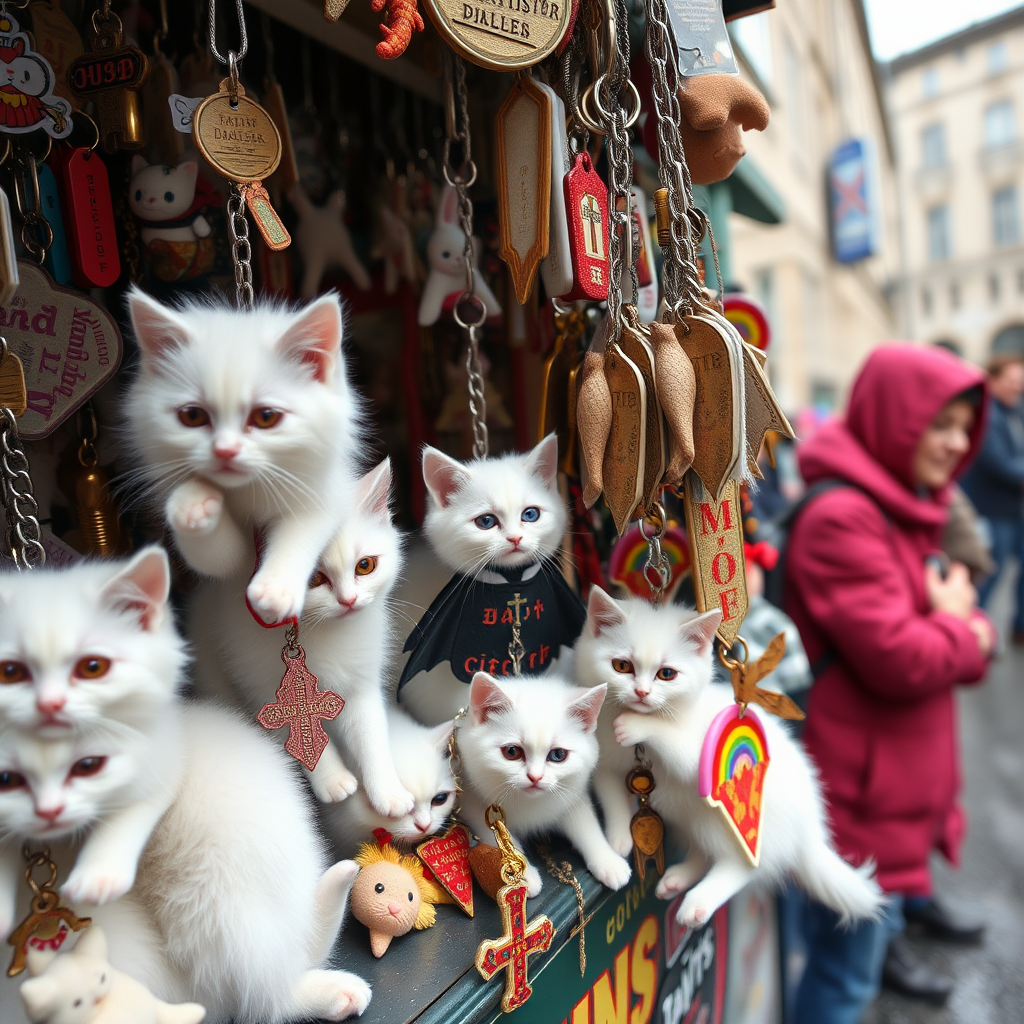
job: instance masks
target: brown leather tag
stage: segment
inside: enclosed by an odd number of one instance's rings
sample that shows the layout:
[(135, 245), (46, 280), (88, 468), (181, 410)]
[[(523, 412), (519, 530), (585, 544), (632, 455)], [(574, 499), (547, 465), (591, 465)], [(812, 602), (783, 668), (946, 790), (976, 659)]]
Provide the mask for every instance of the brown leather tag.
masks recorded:
[(790, 438), (795, 436), (791, 425), (773, 393), (757, 351), (745, 343), (743, 347), (744, 367), (744, 385), (746, 400), (746, 417), (745, 421), (747, 456), (750, 472), (760, 478), (761, 474), (757, 466), (757, 458), (768, 431), (776, 431)]
[(645, 448), (642, 469), (642, 504), (644, 509), (650, 508), (657, 498), (665, 468), (665, 451), (663, 421), (658, 398), (653, 352), (644, 332), (636, 328), (627, 327), (622, 332), (619, 343), (621, 350), (636, 366), (643, 380), (646, 403), (645, 418)]
[(501, 875), (502, 853), (497, 847), (484, 843), (478, 843), (469, 850), (469, 861), (472, 873), (477, 882), (485, 892), (493, 899), (504, 884)]
[(612, 425), (612, 400), (605, 374), (605, 348), (608, 329), (607, 318), (600, 324), (584, 357), (578, 376), (578, 395), (576, 405), (576, 425), (581, 454), (580, 461), (584, 503), (589, 509), (596, 501), (604, 488), (603, 471), (604, 455)]
[(696, 394), (696, 384), (693, 365), (677, 339), (675, 331), (670, 325), (654, 322), (649, 325), (649, 333), (655, 361), (655, 379), (660, 406), (669, 433), (667, 463), (664, 476), (664, 484), (674, 487), (681, 486), (684, 475), (694, 460), (694, 406)]
[(605, 375), (612, 405), (612, 424), (603, 464), (604, 496), (619, 535), (623, 534), (643, 498), (643, 471), (646, 442), (646, 392), (643, 379), (636, 365), (615, 344), (605, 358)]

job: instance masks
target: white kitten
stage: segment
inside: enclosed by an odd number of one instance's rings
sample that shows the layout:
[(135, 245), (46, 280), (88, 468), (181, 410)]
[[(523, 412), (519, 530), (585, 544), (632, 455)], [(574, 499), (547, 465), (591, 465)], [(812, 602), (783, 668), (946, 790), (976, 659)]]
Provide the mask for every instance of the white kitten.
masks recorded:
[[(703, 741), (716, 715), (734, 702), (732, 687), (713, 682), (713, 638), (722, 616), (717, 609), (695, 617), (693, 611), (670, 604), (656, 608), (636, 598), (617, 603), (597, 587), (590, 594), (588, 624), (575, 654), (579, 681), (608, 683), (610, 705), (619, 708), (611, 726), (615, 742), (626, 747), (631, 762), (633, 745), (643, 743), (652, 757), (656, 788), (651, 801), (668, 824), (691, 847), (686, 860), (667, 869), (655, 892), (666, 900), (686, 891), (676, 918), (685, 927), (702, 927), (716, 910), (749, 882), (774, 888), (793, 878), (814, 898), (835, 910), (844, 920), (877, 917), (883, 900), (869, 865), (856, 870), (840, 858), (830, 846), (824, 803), (814, 768), (784, 726), (767, 712), (758, 712), (768, 740), (770, 759), (763, 792), (759, 867), (752, 867), (720, 812), (698, 794), (698, 770)], [(619, 840), (625, 814), (612, 790), (613, 775), (618, 774), (620, 793), (626, 795), (621, 764), (602, 782), (602, 803)], [(612, 751), (606, 742), (601, 758)]]
[[(300, 623), (299, 641), (305, 651), (307, 667), (318, 677), (321, 688), (338, 692), (347, 704), (337, 719), (323, 723), (330, 735), (346, 740), (371, 805), (383, 815), (407, 814), (413, 808), (413, 797), (398, 779), (391, 756), (385, 713), (385, 671), (396, 647), (389, 599), (403, 565), (400, 533), (392, 524), (389, 506), (391, 463), (387, 459), (359, 480), (351, 504), (340, 527), (322, 553), (308, 583), (308, 595)], [(190, 615), (190, 632), (197, 649), (197, 681), (201, 694), (225, 696), (234, 691), (253, 715), (273, 700), (282, 677), (282, 630), (266, 630), (250, 615), (243, 598), (246, 575), (208, 584), (196, 593)], [(329, 742), (310, 777), (314, 792), (324, 802), (342, 801), (356, 791), (357, 779), (344, 763), (336, 742)], [(282, 743), (289, 730), (279, 729)]]
[[(269, 738), (228, 710), (215, 706), (173, 704), (164, 718), (179, 743), (111, 730), (80, 731), (61, 738), (44, 738), (12, 728), (0, 733), (0, 859), (24, 909), (28, 889), (21, 881), (21, 843), (47, 843), (61, 868), (73, 860), (83, 834), (88, 834), (71, 879), (62, 886), (62, 896), (74, 905), (71, 881), (81, 868), (84, 851), (114, 815), (137, 815), (134, 842), (145, 846), (131, 894), (95, 915), (111, 940), (114, 966), (133, 976), (162, 1000), (197, 1002), (207, 1007), (210, 1024), (275, 1024), (296, 1019), (340, 1019), (362, 1011), (370, 1000), (369, 986), (347, 972), (321, 969), (341, 924), (356, 865), (345, 860), (327, 869), (311, 810), (287, 755)], [(155, 775), (175, 780), (169, 808), (153, 828), (150, 791), (143, 781)], [(0, 1020), (15, 1021), (16, 983), (0, 982)], [(138, 958), (130, 943), (151, 940), (154, 933), (160, 937), (160, 958)], [(125, 934), (114, 910), (126, 905), (137, 908)], [(5, 933), (15, 918), (8, 898)], [(124, 855), (120, 849), (106, 851), (115, 859)]]
[(420, 725), (396, 708), (388, 708), (388, 744), (401, 783), (413, 796), (415, 801), (412, 811), (399, 817), (387, 817), (374, 810), (361, 789), (342, 803), (322, 806), (321, 816), (326, 831), (338, 856), (353, 857), (359, 844), (370, 841), (374, 830), (381, 827), (391, 833), (396, 847), (408, 852), (425, 839), (442, 829), (451, 813), (455, 800), (455, 785), (449, 765), (448, 745), (453, 725), (447, 722), (432, 728)]
[(112, 719), (129, 726), (144, 727), (173, 699), (186, 659), (184, 645), (174, 628), (173, 617), (168, 607), (169, 569), (165, 552), (159, 548), (149, 546), (128, 561), (83, 561), (67, 569), (42, 568), (29, 573), (0, 573), (0, 723), (53, 735)]
[(349, 502), (358, 438), (358, 403), (347, 382), (343, 357), (341, 309), (336, 295), (327, 295), (297, 311), (269, 302), (244, 312), (214, 300), (193, 300), (172, 310), (134, 289), (127, 300), (140, 353), (139, 371), (128, 395), (128, 440), (142, 464), (141, 474), (164, 503), (164, 512), (184, 558), (200, 573), (221, 578), (240, 570), (255, 526), (265, 530), (262, 564), (246, 590), (250, 601), (265, 622), (275, 623), (300, 614), (309, 577), (336, 527), (337, 510)]
[[(556, 559), (567, 524), (567, 511), (557, 489), (557, 437), (552, 433), (527, 454), (509, 454), (461, 463), (428, 446), (423, 453), (423, 474), (430, 500), (423, 528), (435, 552), (457, 575), (486, 584), (501, 584), (521, 573), (522, 583), (540, 584), (539, 574), (544, 573), (562, 596), (568, 594)], [(501, 655), (495, 667), (487, 660), (462, 670), (460, 679), (446, 661), (411, 675), (407, 668), (399, 694), (400, 701), (419, 720), (432, 725), (449, 720), (467, 703), (466, 685), (476, 668), (504, 675), (511, 673), (508, 661), (502, 669), (510, 633), (502, 626), (498, 646), (489, 656)], [(528, 653), (522, 670), (533, 673), (552, 670), (568, 652), (577, 635), (559, 638), (542, 666), (537, 657), (540, 647), (529, 642), (530, 622), (523, 630)], [(464, 609), (464, 596), (455, 594), (448, 608), (438, 609), (448, 617), (441, 629), (452, 628), (451, 616), (480, 613), (478, 609)], [(582, 624), (582, 607), (571, 593), (567, 599), (578, 606), (579, 614), (570, 630)], [(547, 614), (558, 614), (554, 605)]]
[[(484, 817), (487, 807), (494, 802), (504, 809), (507, 827), (521, 850), (523, 840), (547, 832), (563, 833), (581, 855), (591, 873), (606, 886), (617, 890), (626, 884), (631, 874), (629, 864), (609, 846), (591, 803), (588, 786), (599, 756), (595, 729), (607, 688), (603, 685), (585, 691), (555, 676), (496, 680), (485, 673), (478, 673), (471, 684), (470, 715), (457, 735), (464, 775), (463, 816), (473, 832), (485, 842), (494, 842)], [(537, 868), (530, 863), (525, 874), (531, 896), (535, 896), (543, 885)]]

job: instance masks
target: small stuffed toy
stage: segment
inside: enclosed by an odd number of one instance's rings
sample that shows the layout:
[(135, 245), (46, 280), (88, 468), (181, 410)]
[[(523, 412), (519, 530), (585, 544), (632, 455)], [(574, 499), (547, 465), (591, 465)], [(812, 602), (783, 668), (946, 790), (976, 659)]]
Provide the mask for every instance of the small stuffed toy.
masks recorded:
[(33, 950), (29, 951), (27, 965), (30, 978), (21, 985), (20, 993), (29, 1020), (34, 1024), (199, 1024), (206, 1016), (206, 1008), (194, 1003), (171, 1005), (158, 1000), (140, 983), (110, 966), (104, 932), (93, 924), (84, 933), (71, 951), (58, 954)]
[(332, 266), (339, 266), (346, 271), (361, 291), (369, 291), (372, 283), (369, 274), (355, 253), (350, 234), (343, 220), (346, 202), (345, 192), (339, 189), (331, 193), (324, 208), (315, 206), (297, 181), (287, 196), (300, 218), (294, 234), (305, 267), (300, 293), (304, 299), (312, 299), (318, 294), (324, 273)]
[(361, 869), (352, 886), (350, 901), (353, 916), (369, 928), (371, 949), (375, 957), (382, 957), (394, 937), (404, 935), (413, 929), (422, 930), (433, 926), (436, 919), (434, 903), (438, 902), (437, 885), (425, 878), (425, 867), (418, 858), (399, 853), (391, 843), (391, 836), (382, 829), (373, 831), (377, 841), (361, 845), (354, 859)]

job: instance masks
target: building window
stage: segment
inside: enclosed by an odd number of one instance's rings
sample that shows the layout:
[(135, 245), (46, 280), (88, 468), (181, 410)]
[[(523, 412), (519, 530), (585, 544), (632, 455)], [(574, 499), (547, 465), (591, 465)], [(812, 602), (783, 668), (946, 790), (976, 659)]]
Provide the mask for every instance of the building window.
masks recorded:
[(924, 97), (929, 98), (936, 96), (938, 92), (939, 84), (937, 67), (928, 67), (923, 70), (922, 75), (922, 90)]
[(921, 301), (922, 311), (925, 316), (930, 316), (932, 312), (932, 294), (930, 289), (926, 287), (921, 289)]
[(993, 241), (998, 248), (1017, 244), (1019, 240), (1018, 207), (1016, 186), (1011, 185), (995, 191), (992, 196), (992, 209)]
[(949, 284), (949, 302), (952, 310), (957, 310), (960, 305), (960, 289), (959, 282), (954, 281)]
[(989, 45), (987, 51), (987, 63), (989, 74), (996, 74), (1006, 70), (1008, 66), (1008, 50), (1005, 40), (999, 40)]
[(998, 274), (994, 273), (989, 276), (989, 287), (990, 297), (993, 303), (997, 303), (1000, 296), (1000, 279)]
[(934, 168), (943, 166), (947, 161), (946, 152), (944, 125), (940, 123), (935, 123), (924, 127), (922, 134), (922, 161), (925, 168)]
[(948, 259), (951, 253), (950, 222), (948, 206), (942, 205), (930, 209), (927, 214), (928, 222), (928, 254), (931, 261), (936, 262)]
[(1015, 137), (1015, 125), (1013, 104), (1011, 100), (1001, 100), (986, 108), (984, 116), (984, 139), (986, 148), (992, 148), (1005, 145), (1014, 141)]

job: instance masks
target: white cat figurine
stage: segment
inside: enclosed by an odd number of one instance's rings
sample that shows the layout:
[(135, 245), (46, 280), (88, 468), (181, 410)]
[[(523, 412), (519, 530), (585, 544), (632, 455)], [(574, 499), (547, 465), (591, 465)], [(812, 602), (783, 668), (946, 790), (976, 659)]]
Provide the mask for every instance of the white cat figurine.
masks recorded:
[(613, 768), (599, 787), (609, 826), (622, 848), (626, 808), (619, 806), (611, 785), (616, 774), (625, 798), (623, 759), (613, 744), (624, 747), (631, 764), (634, 745), (642, 743), (652, 758), (656, 787), (651, 801), (677, 839), (689, 843), (688, 857), (665, 872), (655, 893), (665, 900), (686, 892), (677, 915), (678, 924), (693, 928), (706, 924), (715, 911), (749, 882), (776, 888), (792, 878), (817, 900), (832, 908), (846, 921), (877, 917), (884, 901), (870, 865), (855, 869), (842, 860), (830, 846), (826, 810), (814, 768), (784, 726), (768, 713), (760, 713), (771, 755), (762, 798), (760, 862), (753, 868), (721, 813), (698, 794), (698, 769), (703, 741), (716, 715), (735, 701), (731, 686), (713, 682), (713, 639), (722, 617), (717, 609), (697, 616), (691, 609), (669, 604), (657, 608), (637, 598), (615, 601), (597, 587), (590, 594), (587, 625), (576, 651), (576, 680), (585, 685), (607, 684), (610, 710), (617, 709), (600, 756)]
[(127, 397), (127, 441), (141, 465), (138, 474), (163, 502), (166, 519), (184, 559), (199, 573), (221, 578), (243, 570), (256, 527), (265, 534), (261, 565), (247, 588), (248, 601), (267, 624), (300, 615), (311, 572), (337, 526), (337, 510), (347, 506), (357, 472), (355, 452), (360, 448), (359, 404), (348, 383), (342, 351), (342, 317), (337, 295), (328, 295), (296, 311), (272, 301), (242, 312), (219, 300), (193, 300), (176, 308), (166, 307), (136, 289), (129, 294), (128, 306), (140, 351), (139, 370)]
[(322, 805), (321, 818), (336, 855), (344, 857), (354, 856), (359, 844), (371, 841), (375, 829), (383, 828), (391, 834), (394, 845), (404, 852), (412, 852), (417, 845), (443, 828), (451, 814), (455, 801), (455, 784), (450, 770), (448, 743), (453, 728), (450, 722), (432, 728), (420, 725), (396, 708), (388, 708), (388, 744), (400, 783), (412, 794), (415, 802), (412, 810), (398, 817), (385, 816), (374, 810), (362, 788), (343, 802)]
[(149, 165), (141, 155), (135, 155), (132, 160), (129, 190), (129, 208), (144, 224), (141, 229), (141, 237), (145, 246), (158, 239), (174, 242), (193, 242), (198, 238), (207, 238), (213, 230), (203, 214), (187, 215), (195, 199), (198, 171), (197, 161), (186, 161), (176, 166), (160, 165)]
[(105, 935), (100, 925), (92, 925), (81, 935), (71, 952), (52, 953), (31, 949), (27, 958), (28, 980), (21, 984), (21, 997), (31, 1024), (199, 1024), (206, 1016), (205, 1008), (195, 1003), (170, 1005), (154, 997), (145, 986), (110, 966)]
[(361, 291), (368, 291), (371, 287), (371, 277), (354, 252), (350, 235), (343, 219), (346, 202), (345, 191), (337, 190), (330, 195), (325, 206), (321, 208), (314, 206), (300, 184), (296, 183), (289, 193), (289, 199), (299, 215), (299, 222), (295, 231), (295, 239), (303, 260), (304, 272), (300, 293), (304, 299), (312, 299), (318, 294), (323, 276), (329, 267), (339, 266), (347, 272)]
[[(563, 833), (582, 856), (590, 872), (604, 885), (617, 890), (627, 883), (632, 872), (628, 863), (609, 846), (591, 802), (587, 787), (598, 760), (597, 721), (606, 691), (605, 685), (582, 690), (554, 675), (499, 680), (479, 672), (471, 684), (470, 713), (457, 736), (463, 771), (462, 816), (476, 835), (493, 846), (492, 834), (485, 821), (485, 811), (492, 802), (501, 805), (508, 829), (520, 850), (524, 839), (551, 832)], [(540, 891), (542, 883), (538, 869), (530, 863), (525, 873), (531, 897)]]
[[(389, 597), (400, 575), (403, 562), (400, 532), (392, 525), (389, 502), (392, 469), (387, 458), (357, 482), (350, 506), (311, 575), (299, 630), (308, 669), (318, 677), (320, 688), (340, 693), (346, 703), (339, 717), (323, 724), (331, 737), (310, 777), (314, 793), (323, 802), (343, 801), (357, 790), (357, 777), (345, 766), (337, 741), (343, 739), (352, 756), (369, 803), (383, 815), (407, 814), (413, 809), (413, 797), (398, 779), (392, 759), (385, 714), (386, 669), (396, 647)], [(196, 592), (190, 613), (190, 633), (197, 650), (197, 683), (200, 694), (229, 698), (236, 695), (247, 712), (255, 715), (266, 703), (272, 703), (283, 674), (280, 631), (266, 630), (253, 619), (242, 598), (248, 573), (207, 584)], [(288, 730), (280, 730), (282, 742)]]
[[(459, 210), (458, 195), (454, 187), (446, 184), (438, 206), (435, 226), (427, 245), (429, 272), (420, 300), (418, 321), (421, 326), (431, 326), (440, 318), (445, 301), (450, 296), (462, 293), (466, 288), (465, 261), (465, 248), (466, 236), (459, 223)], [(486, 318), (500, 316), (501, 307), (477, 267), (475, 268), (473, 294), (484, 304)], [(479, 242), (474, 251), (479, 252)]]
[(507, 676), (514, 674), (508, 651), (514, 617), (509, 601), (515, 602), (525, 651), (520, 670), (531, 675), (551, 671), (568, 657), (585, 620), (584, 606), (564, 581), (557, 558), (568, 518), (557, 484), (557, 437), (552, 433), (528, 453), (514, 453), (462, 463), (429, 446), (423, 452), (423, 474), (430, 501), (423, 528), (433, 550), (457, 574), (430, 605), (404, 647), (412, 652), (399, 681), (399, 702), (420, 721), (431, 725), (450, 720), (468, 701), (467, 686), (476, 670)]

